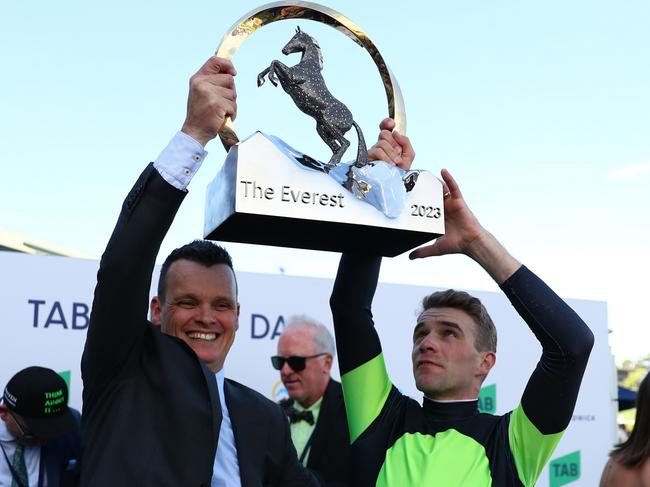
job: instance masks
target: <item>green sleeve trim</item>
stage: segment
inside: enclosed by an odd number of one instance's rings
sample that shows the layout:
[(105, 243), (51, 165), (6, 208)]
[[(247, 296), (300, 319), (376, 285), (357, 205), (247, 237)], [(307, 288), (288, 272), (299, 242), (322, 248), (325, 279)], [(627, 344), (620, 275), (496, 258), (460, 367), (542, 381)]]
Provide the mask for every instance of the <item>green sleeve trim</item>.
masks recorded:
[(510, 448), (513, 455), (518, 475), (521, 482), (527, 487), (534, 485), (546, 463), (547, 463), (560, 440), (564, 432), (547, 435), (542, 434), (533, 423), (529, 420), (520, 404), (511, 414), (508, 433)]
[(343, 375), (341, 379), (343, 390), (350, 435), (350, 440), (352, 444), (370, 425), (379, 415), (385, 403), (392, 386), (387, 374), (382, 352), (375, 357), (367, 362)]

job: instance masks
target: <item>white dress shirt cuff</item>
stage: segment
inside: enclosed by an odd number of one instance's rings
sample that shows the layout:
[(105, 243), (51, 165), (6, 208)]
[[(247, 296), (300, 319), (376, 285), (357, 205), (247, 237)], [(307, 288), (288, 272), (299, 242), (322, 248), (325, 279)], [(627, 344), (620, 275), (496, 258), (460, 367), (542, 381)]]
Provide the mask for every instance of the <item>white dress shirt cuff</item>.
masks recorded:
[(167, 182), (179, 190), (185, 191), (189, 183), (201, 165), (207, 154), (202, 145), (184, 132), (178, 131), (158, 157), (154, 163), (154, 167)]

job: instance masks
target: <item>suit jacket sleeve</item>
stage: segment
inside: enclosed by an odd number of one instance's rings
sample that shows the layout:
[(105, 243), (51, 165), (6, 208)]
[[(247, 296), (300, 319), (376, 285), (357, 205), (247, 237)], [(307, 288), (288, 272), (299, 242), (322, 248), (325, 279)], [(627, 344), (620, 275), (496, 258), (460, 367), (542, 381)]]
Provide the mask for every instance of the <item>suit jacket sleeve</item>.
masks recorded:
[(87, 336), (81, 364), (85, 399), (87, 386), (100, 387), (103, 382), (129, 370), (131, 365), (137, 367), (138, 354), (130, 353), (136, 348), (142, 346), (147, 317), (149, 293), (152, 273), (160, 246), (186, 193), (168, 184), (150, 164), (140, 176), (125, 200), (115, 228), (100, 263)]
[(225, 399), (229, 410), (237, 450), (241, 481), (243, 486), (293, 487), (319, 485), (310, 472), (306, 470), (298, 460), (291, 437), (288, 422), (282, 408), (257, 392), (232, 380), (226, 379), (224, 386)]

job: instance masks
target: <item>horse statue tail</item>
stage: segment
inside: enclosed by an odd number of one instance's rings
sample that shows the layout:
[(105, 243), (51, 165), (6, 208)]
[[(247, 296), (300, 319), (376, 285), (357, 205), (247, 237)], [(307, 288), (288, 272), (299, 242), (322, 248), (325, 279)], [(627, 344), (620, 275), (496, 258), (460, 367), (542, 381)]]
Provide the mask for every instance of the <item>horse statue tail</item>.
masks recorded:
[(353, 126), (354, 126), (358, 136), (358, 148), (356, 161), (354, 165), (359, 168), (363, 167), (368, 164), (368, 156), (367, 149), (364, 137), (361, 129), (356, 122), (352, 121)]

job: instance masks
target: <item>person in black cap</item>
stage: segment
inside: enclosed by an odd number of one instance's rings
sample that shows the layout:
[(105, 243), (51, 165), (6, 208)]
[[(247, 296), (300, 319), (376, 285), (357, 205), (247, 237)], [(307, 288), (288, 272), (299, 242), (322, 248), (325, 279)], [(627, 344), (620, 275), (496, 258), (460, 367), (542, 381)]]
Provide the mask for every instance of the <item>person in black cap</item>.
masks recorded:
[(55, 372), (48, 368), (33, 366), (22, 370), (13, 376), (6, 385), (0, 405), (0, 447), (1, 451), (0, 466), (0, 486), (23, 487), (47, 486), (52, 487), (78, 486), (79, 478), (80, 441), (79, 412), (68, 407), (68, 389), (64, 380)]

